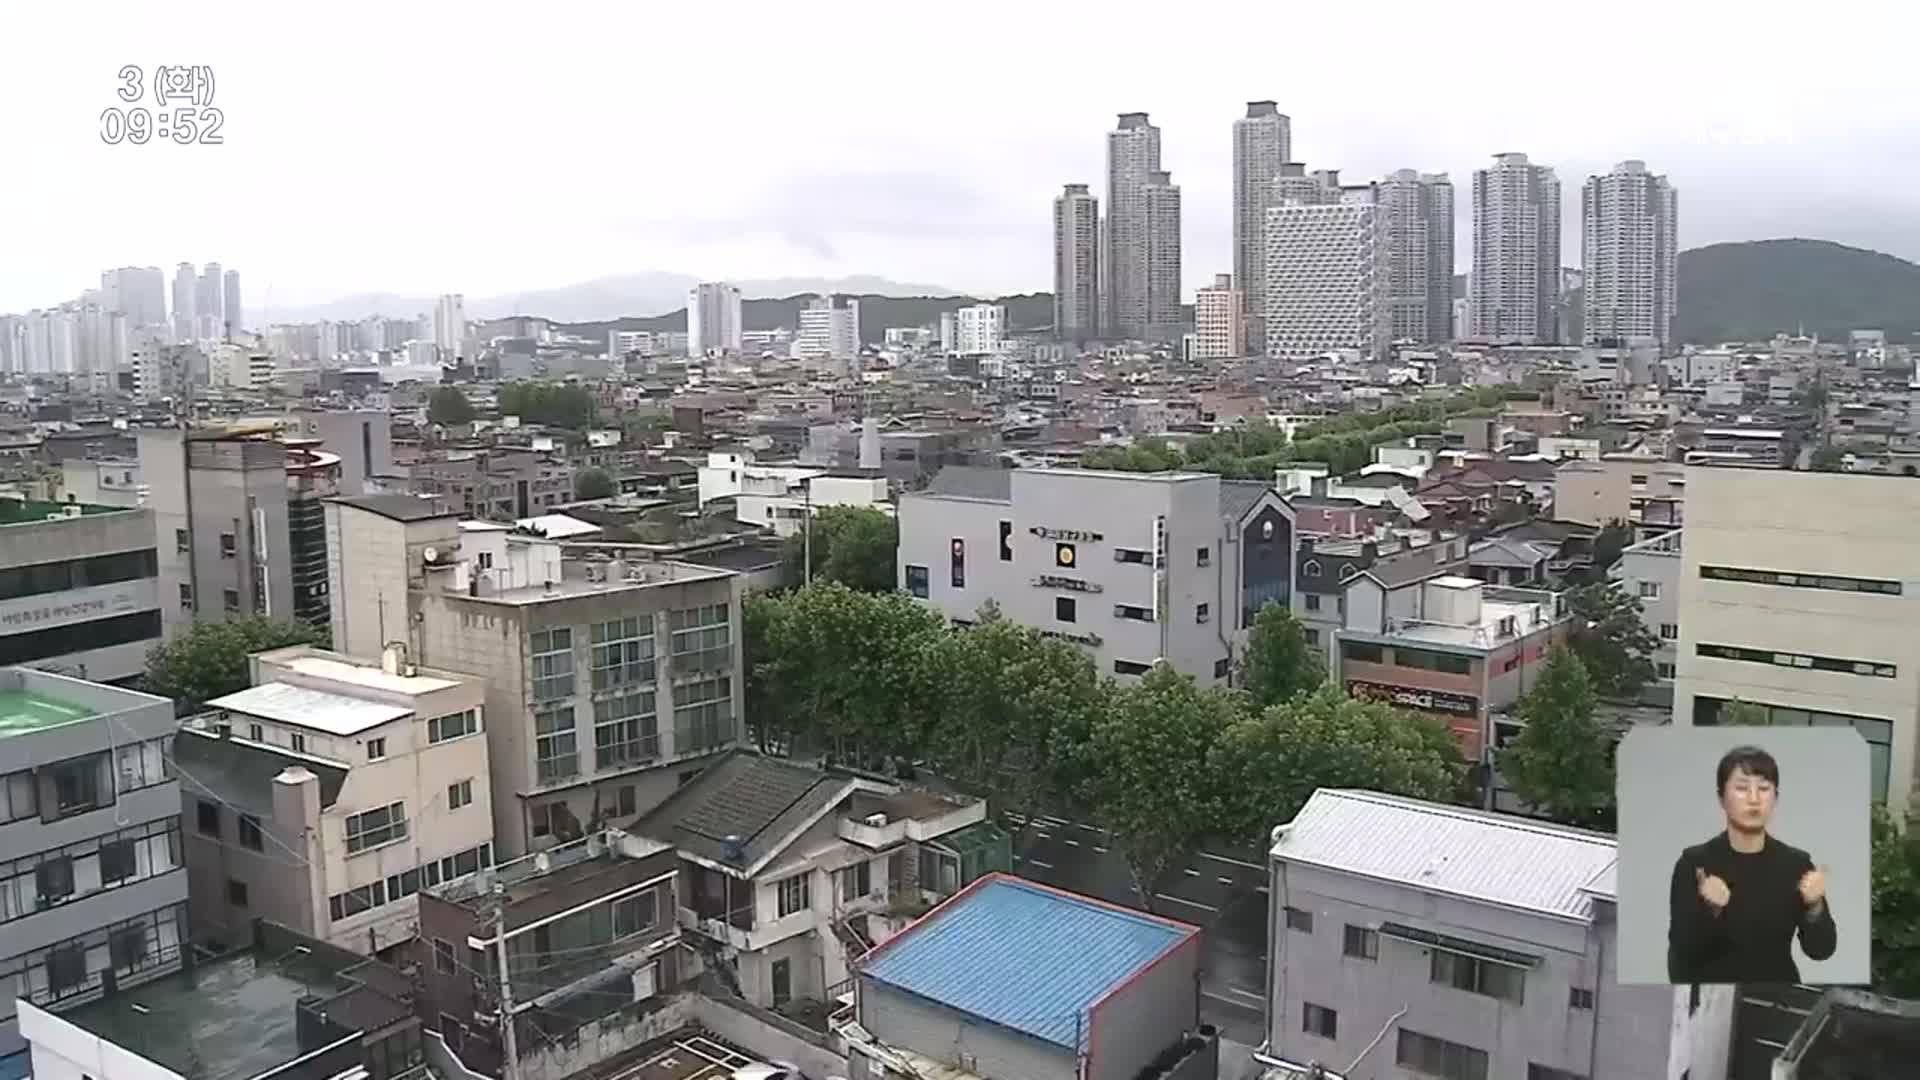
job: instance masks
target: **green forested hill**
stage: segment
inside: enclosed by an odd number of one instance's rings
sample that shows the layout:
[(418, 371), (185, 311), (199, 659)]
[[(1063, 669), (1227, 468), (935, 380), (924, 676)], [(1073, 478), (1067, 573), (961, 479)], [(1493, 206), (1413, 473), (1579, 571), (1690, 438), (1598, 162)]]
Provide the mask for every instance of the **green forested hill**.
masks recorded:
[(1920, 330), (1920, 266), (1893, 256), (1821, 240), (1795, 238), (1721, 244), (1684, 251), (1678, 257), (1678, 336), (1685, 342), (1764, 341), (1779, 333), (1803, 329), (1826, 340), (1843, 339), (1851, 329), (1882, 329), (1891, 341), (1904, 341)]

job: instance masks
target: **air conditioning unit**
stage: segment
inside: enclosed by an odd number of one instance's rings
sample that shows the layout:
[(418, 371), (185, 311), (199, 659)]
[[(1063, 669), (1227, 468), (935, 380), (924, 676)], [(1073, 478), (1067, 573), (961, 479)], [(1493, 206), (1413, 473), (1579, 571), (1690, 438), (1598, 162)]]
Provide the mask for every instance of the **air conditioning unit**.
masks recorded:
[(62, 506), (62, 513), (65, 518), (76, 518), (81, 517), (83, 512), (80, 505), (71, 505)]
[(889, 822), (888, 816), (884, 813), (874, 813), (867, 816), (863, 819), (863, 823), (867, 826), (876, 828), (885, 827)]

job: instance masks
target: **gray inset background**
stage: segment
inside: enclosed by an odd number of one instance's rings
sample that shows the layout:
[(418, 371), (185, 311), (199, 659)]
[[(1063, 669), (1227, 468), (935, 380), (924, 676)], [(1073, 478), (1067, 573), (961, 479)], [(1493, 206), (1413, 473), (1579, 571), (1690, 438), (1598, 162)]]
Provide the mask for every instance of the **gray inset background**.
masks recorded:
[(1870, 980), (1870, 788), (1867, 744), (1855, 730), (1838, 727), (1647, 727), (1628, 731), (1618, 752), (1618, 980), (1623, 984), (1667, 984), (1668, 893), (1673, 867), (1683, 848), (1709, 840), (1726, 826), (1714, 788), (1717, 762), (1729, 748), (1751, 744), (1769, 751), (1780, 766), (1780, 787), (1769, 834), (1806, 852), (1826, 871), (1828, 900), (1837, 927), (1837, 948), (1831, 959), (1809, 961), (1795, 940), (1793, 954), (1804, 984), (1866, 985)]

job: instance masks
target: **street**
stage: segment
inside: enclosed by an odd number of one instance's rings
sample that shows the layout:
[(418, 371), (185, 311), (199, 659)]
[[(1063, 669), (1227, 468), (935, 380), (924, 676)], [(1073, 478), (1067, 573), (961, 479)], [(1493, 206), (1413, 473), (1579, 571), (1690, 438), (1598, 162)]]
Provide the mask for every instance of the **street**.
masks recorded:
[[(1185, 866), (1168, 873), (1154, 899), (1155, 913), (1203, 927), (1202, 1018), (1235, 1041), (1257, 1046), (1264, 1041), (1265, 975), (1267, 932), (1267, 870), (1256, 857), (1202, 853)], [(1017, 841), (1015, 871), (1030, 879), (1136, 909), (1141, 907), (1124, 860), (1110, 848), (1106, 834), (1093, 826), (1042, 816), (1030, 821), (1009, 814), (1013, 825), (1027, 824)]]

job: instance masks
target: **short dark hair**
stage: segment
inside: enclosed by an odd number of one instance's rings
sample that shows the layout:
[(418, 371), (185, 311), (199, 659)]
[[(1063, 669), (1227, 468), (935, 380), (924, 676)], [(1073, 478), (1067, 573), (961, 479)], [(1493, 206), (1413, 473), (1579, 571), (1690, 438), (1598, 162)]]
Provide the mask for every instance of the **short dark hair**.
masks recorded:
[(1779, 785), (1779, 769), (1775, 759), (1767, 750), (1751, 745), (1742, 745), (1729, 750), (1720, 759), (1716, 772), (1716, 793), (1723, 795), (1728, 781), (1736, 770), (1765, 779), (1777, 789)]

